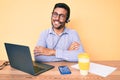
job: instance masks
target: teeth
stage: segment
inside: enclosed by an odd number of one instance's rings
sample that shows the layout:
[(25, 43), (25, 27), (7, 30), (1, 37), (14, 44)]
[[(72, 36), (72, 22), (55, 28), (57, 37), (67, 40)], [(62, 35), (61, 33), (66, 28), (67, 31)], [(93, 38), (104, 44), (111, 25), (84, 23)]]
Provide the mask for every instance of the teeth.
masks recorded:
[(55, 21), (55, 24), (59, 24), (59, 22), (57, 21)]

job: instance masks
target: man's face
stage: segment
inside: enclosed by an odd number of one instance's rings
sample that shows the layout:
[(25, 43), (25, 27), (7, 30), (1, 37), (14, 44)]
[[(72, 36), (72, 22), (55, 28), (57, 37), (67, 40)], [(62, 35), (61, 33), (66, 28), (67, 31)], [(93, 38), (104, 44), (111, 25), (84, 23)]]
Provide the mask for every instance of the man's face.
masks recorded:
[(57, 29), (61, 29), (61, 28), (65, 27), (65, 23), (67, 15), (67, 11), (63, 8), (55, 8), (52, 14), (51, 21), (53, 28)]

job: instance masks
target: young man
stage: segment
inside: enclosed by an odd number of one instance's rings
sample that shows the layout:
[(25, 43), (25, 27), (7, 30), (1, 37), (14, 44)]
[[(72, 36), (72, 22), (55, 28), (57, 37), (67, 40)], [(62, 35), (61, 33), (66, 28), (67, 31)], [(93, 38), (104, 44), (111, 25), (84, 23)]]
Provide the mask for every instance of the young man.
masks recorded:
[(35, 60), (38, 61), (44, 62), (61, 61), (78, 61), (78, 54), (84, 52), (82, 45), (80, 42), (79, 36), (76, 31), (69, 29), (66, 27), (65, 26), (65, 22), (66, 24), (69, 20), (70, 14), (70, 10), (69, 6), (64, 3), (59, 3), (55, 4), (52, 14), (51, 19), (51, 21), (52, 27), (50, 29), (46, 30), (43, 32), (42, 32), (38, 41), (37, 45), (34, 50)]

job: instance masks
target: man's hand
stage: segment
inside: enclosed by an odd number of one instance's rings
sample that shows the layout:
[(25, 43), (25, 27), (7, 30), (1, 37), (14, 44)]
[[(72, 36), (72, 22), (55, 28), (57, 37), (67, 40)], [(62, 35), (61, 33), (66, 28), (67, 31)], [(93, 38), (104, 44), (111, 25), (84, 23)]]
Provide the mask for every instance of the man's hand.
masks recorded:
[(80, 44), (77, 42), (73, 42), (68, 49), (69, 50), (75, 50), (79, 49)]
[(55, 50), (46, 48), (45, 47), (37, 46), (36, 46), (34, 50), (34, 52), (35, 56), (42, 55), (48, 56), (55, 55)]

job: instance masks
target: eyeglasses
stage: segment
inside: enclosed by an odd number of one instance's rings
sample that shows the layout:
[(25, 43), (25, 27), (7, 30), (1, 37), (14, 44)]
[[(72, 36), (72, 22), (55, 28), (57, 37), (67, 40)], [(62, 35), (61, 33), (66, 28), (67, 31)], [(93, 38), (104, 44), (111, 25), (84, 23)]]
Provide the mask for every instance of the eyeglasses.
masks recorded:
[(9, 65), (9, 61), (5, 61), (1, 66), (0, 64), (0, 70), (2, 70), (5, 66)]
[(59, 17), (62, 21), (63, 20), (66, 18), (66, 15), (62, 14), (59, 14), (56, 12), (52, 12), (52, 17), (55, 18)]

